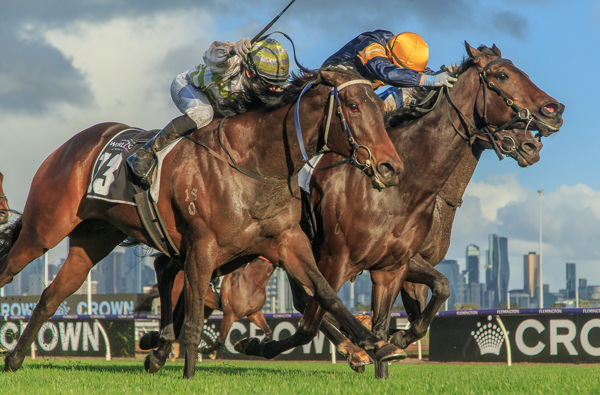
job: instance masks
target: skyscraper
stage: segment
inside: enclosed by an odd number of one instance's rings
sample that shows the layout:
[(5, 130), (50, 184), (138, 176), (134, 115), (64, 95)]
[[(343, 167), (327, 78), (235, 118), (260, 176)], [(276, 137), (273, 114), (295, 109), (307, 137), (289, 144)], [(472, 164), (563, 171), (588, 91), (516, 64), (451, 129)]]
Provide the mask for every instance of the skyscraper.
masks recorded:
[(508, 302), (507, 297), (510, 274), (508, 258), (508, 242), (506, 237), (497, 236), (496, 234), (489, 234), (488, 265), (491, 269), (490, 277), (488, 279), (488, 291), (493, 290), (496, 294), (491, 296), (490, 301), (493, 305), (488, 307), (496, 308), (502, 301), (508, 307)]
[(479, 275), (480, 255), (480, 251), (478, 245), (471, 244), (466, 247), (466, 262), (467, 280), (469, 284), (479, 284)]
[(540, 261), (539, 259), (539, 255), (534, 252), (530, 252), (526, 255), (524, 255), (524, 283), (523, 288), (524, 292), (529, 294), (530, 298), (534, 298), (538, 295), (539, 291), (539, 265)]
[(459, 268), (458, 264), (456, 260), (444, 259), (436, 267), (437, 270), (444, 275), (448, 279), (449, 283), (450, 291), (450, 295), (448, 299), (448, 305), (450, 310), (454, 309), (456, 303), (462, 304), (463, 302), (460, 298), (460, 290), (463, 288), (461, 284), (463, 279), (459, 275)]
[(567, 298), (572, 299), (576, 298), (576, 288), (577, 284), (576, 275), (576, 263), (566, 263), (566, 284)]

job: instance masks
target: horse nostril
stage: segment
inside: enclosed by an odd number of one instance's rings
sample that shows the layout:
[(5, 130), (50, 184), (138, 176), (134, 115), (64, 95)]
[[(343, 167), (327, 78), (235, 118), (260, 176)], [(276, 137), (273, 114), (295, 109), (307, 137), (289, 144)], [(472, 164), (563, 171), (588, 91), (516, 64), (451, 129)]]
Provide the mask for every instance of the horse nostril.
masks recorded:
[(391, 163), (387, 162), (382, 162), (377, 165), (377, 170), (382, 177), (386, 178), (390, 178), (394, 176), (397, 172), (396, 168)]
[(555, 117), (561, 115), (564, 110), (564, 106), (560, 103), (556, 102), (551, 102), (546, 104), (545, 104), (540, 110), (543, 115), (549, 117)]

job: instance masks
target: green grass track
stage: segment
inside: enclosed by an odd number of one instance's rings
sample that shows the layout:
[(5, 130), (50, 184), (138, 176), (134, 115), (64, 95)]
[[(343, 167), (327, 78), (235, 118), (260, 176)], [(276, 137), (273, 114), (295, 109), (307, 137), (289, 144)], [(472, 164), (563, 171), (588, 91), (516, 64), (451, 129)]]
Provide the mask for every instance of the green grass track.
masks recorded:
[(197, 364), (195, 377), (190, 380), (182, 379), (183, 361), (170, 362), (157, 374), (144, 373), (142, 360), (105, 360), (27, 359), (20, 371), (8, 373), (0, 372), (0, 380), (4, 393), (21, 394), (201, 394), (434, 394), (600, 394), (600, 365), (517, 364), (512, 366), (489, 364), (449, 364), (422, 362), (401, 362), (390, 366), (390, 378), (386, 380), (374, 380), (373, 366), (368, 366), (365, 373), (359, 374), (352, 372), (345, 363), (272, 362), (204, 361)]

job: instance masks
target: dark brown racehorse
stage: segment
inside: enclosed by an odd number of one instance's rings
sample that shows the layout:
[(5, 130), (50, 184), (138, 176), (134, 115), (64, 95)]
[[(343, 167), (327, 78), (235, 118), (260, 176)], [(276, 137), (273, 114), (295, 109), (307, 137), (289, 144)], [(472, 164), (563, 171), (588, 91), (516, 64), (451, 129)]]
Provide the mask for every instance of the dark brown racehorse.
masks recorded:
[[(409, 259), (418, 253), (432, 227), (436, 200), (445, 183), (464, 157), (471, 154), (471, 146), (479, 136), (501, 142), (515, 134), (525, 134), (534, 128), (544, 136), (557, 131), (562, 124), (563, 106), (534, 85), (526, 74), (502, 57), (498, 47), (476, 49), (465, 43), (468, 57), (460, 67), (458, 80), (453, 88), (443, 92), (439, 102), (432, 111), (413, 121), (402, 117), (392, 119), (388, 132), (405, 166), (399, 185), (374, 194), (352, 167), (345, 166), (315, 172), (311, 184), (312, 198), (320, 231), (317, 238), (316, 253), (320, 270), (336, 292), (347, 281), (364, 270), (369, 270), (373, 284), (372, 299), (372, 315), (374, 332), (383, 338), (388, 334), (391, 308), (404, 280), (426, 284), (433, 288), (433, 296), (418, 324), (414, 323), (410, 330), (421, 334), (417, 326), (427, 327), (439, 307), (447, 297), (447, 291), (434, 285), (441, 275), (428, 264), (418, 264)], [(283, 352), (286, 345), (274, 341), (260, 344), (254, 339), (245, 339), (238, 344), (238, 349), (252, 355), (272, 355), (275, 350)], [(322, 315), (322, 310), (311, 300), (305, 308), (298, 306), (305, 316)], [(323, 170), (340, 159), (327, 154), (317, 166)], [(387, 377), (387, 365), (377, 364), (376, 373), (378, 377)], [(528, 150), (536, 147), (527, 145), (523, 148)], [(330, 326), (326, 331), (330, 335), (333, 330)]]
[[(296, 78), (283, 96), (281, 106), (267, 112), (251, 111), (229, 119), (217, 120), (201, 131), (192, 132), (193, 139), (184, 139), (171, 150), (162, 167), (163, 180), (157, 205), (164, 223), (174, 244), (180, 252), (186, 277), (185, 286), (186, 301), (184, 342), (186, 349), (184, 377), (193, 377), (203, 319), (204, 298), (211, 276), (225, 274), (251, 258), (261, 255), (282, 268), (326, 309), (332, 312), (354, 341), (367, 349), (376, 350), (378, 359), (397, 358), (399, 350), (366, 330), (344, 306), (318, 270), (308, 240), (299, 225), (300, 210), (296, 174), (304, 163), (299, 141), (303, 141), (307, 153), (313, 156), (324, 143), (332, 151), (347, 157), (354, 157), (378, 186), (389, 186), (397, 183), (402, 164), (385, 130), (382, 114), (382, 103), (368, 83), (351, 74), (323, 70)], [(35, 175), (21, 221), (13, 233), (4, 232), (4, 239), (16, 239), (9, 250), (0, 251), (0, 286), (5, 285), (30, 262), (55, 246), (66, 237), (70, 239), (68, 256), (55, 279), (43, 293), (16, 347), (5, 359), (5, 371), (18, 370), (42, 324), (53, 315), (60, 303), (79, 288), (94, 265), (128, 237), (154, 247), (133, 205), (111, 203), (85, 198), (94, 162), (101, 149), (114, 135), (128, 127), (117, 123), (103, 123), (78, 133), (48, 157)], [(166, 359), (174, 339), (170, 309), (161, 312), (164, 324), (159, 349), (150, 354), (146, 364), (150, 371), (157, 370)], [(341, 121), (329, 121), (328, 102), (331, 97)], [(309, 334), (312, 329), (310, 320), (305, 321)]]
[[(246, 317), (264, 332), (263, 341), (272, 340), (272, 331), (261, 309), (264, 305), (266, 300), (266, 287), (275, 267), (266, 259), (259, 257), (229, 273), (223, 276), (218, 292), (217, 297), (211, 288), (208, 289), (205, 298), (204, 316), (206, 320), (216, 309), (222, 311), (223, 315), (218, 339), (211, 348), (202, 352), (209, 353), (215, 351), (223, 345), (234, 322)], [(152, 349), (159, 346), (159, 332), (148, 332), (140, 340), (140, 348), (145, 349)], [(183, 288), (184, 279), (183, 272), (179, 272), (175, 278), (171, 295), (172, 301), (177, 302)], [(182, 323), (176, 321), (179, 317), (184, 318), (182, 314), (175, 311), (175, 328), (178, 335)], [(151, 293), (146, 303), (159, 296), (157, 290)], [(170, 259), (165, 255), (161, 255), (155, 259)], [(165, 263), (159, 263), (162, 267)]]
[(0, 172), (0, 225), (6, 224), (9, 220), (11, 211), (9, 207), (7, 197), (4, 192), (2, 184), (4, 175)]
[[(465, 155), (436, 198), (433, 220), (432, 226), (418, 254), (411, 258), (411, 266), (419, 267), (425, 265), (435, 266), (443, 260), (450, 245), (452, 227), (456, 212), (462, 203), (462, 198), (484, 149), (489, 148), (488, 141), (479, 140), (472, 146), (472, 155)], [(422, 314), (427, 304), (428, 293), (430, 288), (437, 294), (449, 296), (446, 278), (442, 276), (428, 285), (415, 283), (408, 281), (403, 282), (401, 290), (402, 300), (411, 325), (410, 330), (400, 330), (394, 336), (394, 343), (404, 348), (414, 341), (424, 336), (428, 328), (428, 324)], [(516, 160), (521, 167), (529, 166), (540, 160), (539, 153), (543, 144), (530, 132), (521, 136), (504, 136), (503, 140), (498, 144), (503, 153)]]

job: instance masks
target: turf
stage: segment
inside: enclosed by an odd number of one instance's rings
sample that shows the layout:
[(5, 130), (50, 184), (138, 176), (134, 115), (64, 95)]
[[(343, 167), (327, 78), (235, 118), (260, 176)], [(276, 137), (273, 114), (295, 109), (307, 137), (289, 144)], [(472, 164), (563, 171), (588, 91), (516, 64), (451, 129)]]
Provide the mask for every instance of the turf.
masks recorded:
[(0, 381), (4, 391), (15, 394), (63, 394), (78, 393), (95, 394), (128, 393), (160, 394), (290, 394), (434, 394), (600, 394), (600, 365), (559, 365), (519, 364), (509, 367), (505, 365), (477, 364), (408, 363), (402, 362), (390, 366), (390, 377), (386, 380), (374, 379), (373, 366), (368, 366), (364, 374), (357, 374), (350, 370), (345, 363), (302, 363), (263, 361), (246, 362), (214, 361), (198, 362), (195, 377), (190, 380), (182, 380), (183, 362), (170, 362), (157, 374), (148, 374), (143, 371), (141, 360), (81, 360), (47, 359), (43, 360), (27, 360), (18, 372), (0, 373)]

